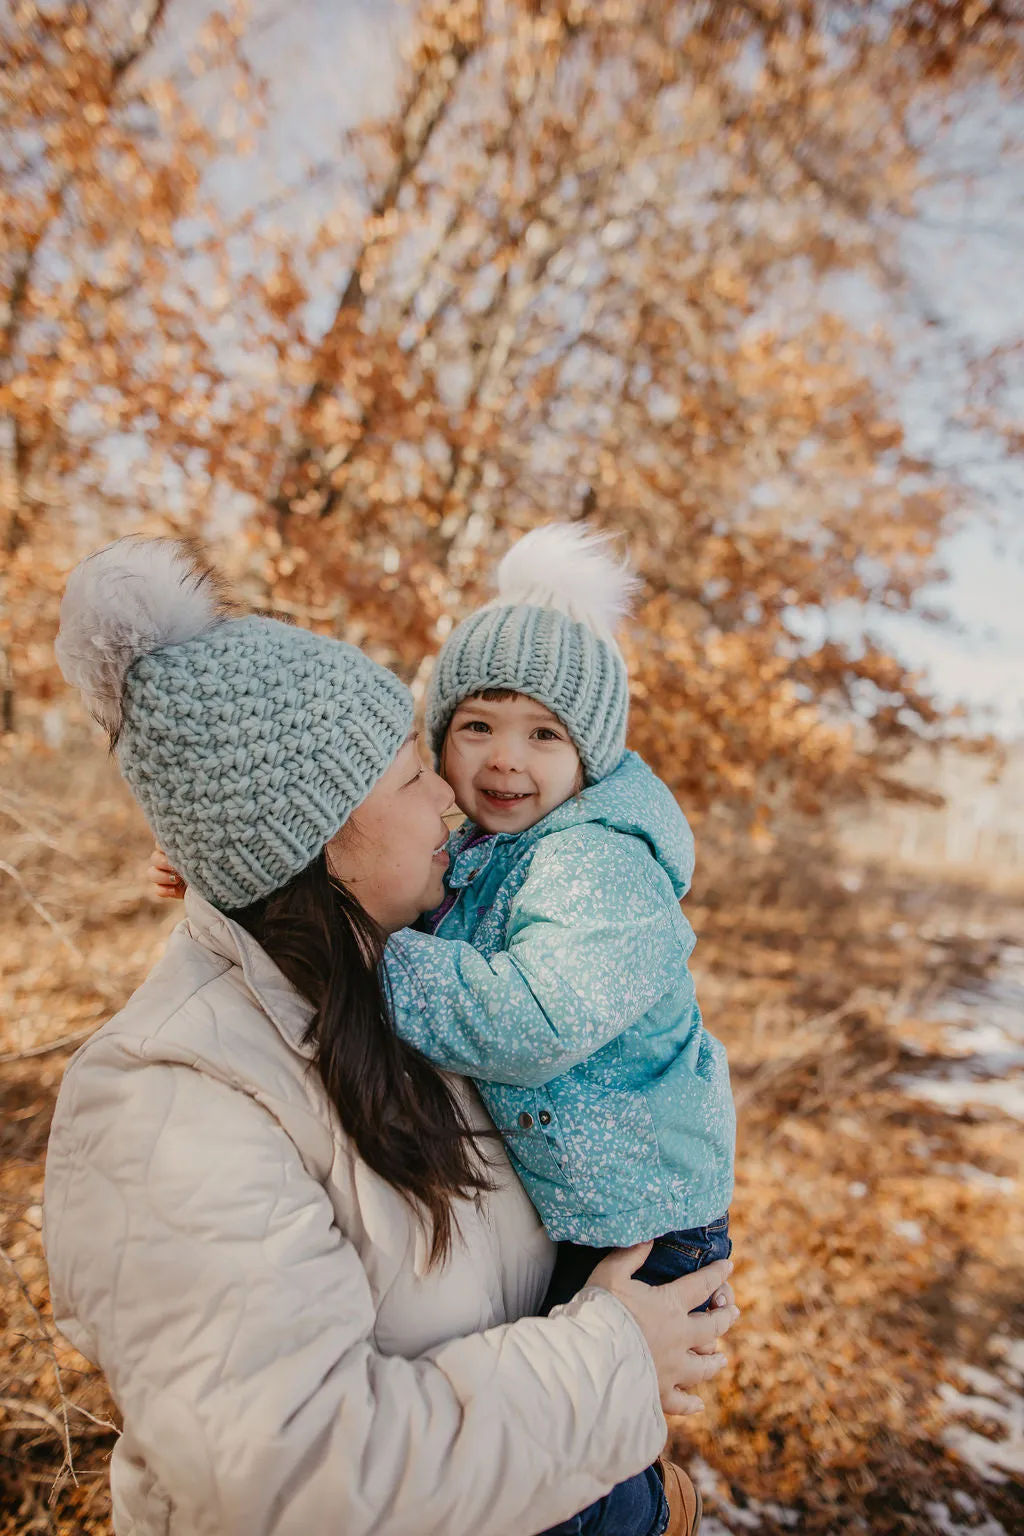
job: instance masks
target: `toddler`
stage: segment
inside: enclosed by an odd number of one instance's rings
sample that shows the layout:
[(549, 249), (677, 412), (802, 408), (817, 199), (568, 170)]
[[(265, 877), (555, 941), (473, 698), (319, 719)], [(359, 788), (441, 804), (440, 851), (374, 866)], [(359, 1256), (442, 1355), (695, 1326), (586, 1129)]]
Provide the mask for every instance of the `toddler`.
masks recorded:
[(429, 742), (468, 822), (450, 840), (445, 900), (420, 933), (407, 930), (388, 941), (386, 966), (398, 1032), (439, 1066), (473, 1078), (550, 1235), (561, 1243), (547, 1306), (570, 1299), (608, 1249), (655, 1240), (638, 1278), (658, 1285), (727, 1255), (735, 1123), (724, 1048), (704, 1030), (687, 961), (696, 940), (678, 905), (693, 875), (693, 838), (671, 792), (625, 744), (629, 679), (614, 635), (636, 582), (609, 553), (607, 538), (557, 523), (527, 534), (498, 566), (498, 597), (453, 630), (438, 656), (426, 700)]

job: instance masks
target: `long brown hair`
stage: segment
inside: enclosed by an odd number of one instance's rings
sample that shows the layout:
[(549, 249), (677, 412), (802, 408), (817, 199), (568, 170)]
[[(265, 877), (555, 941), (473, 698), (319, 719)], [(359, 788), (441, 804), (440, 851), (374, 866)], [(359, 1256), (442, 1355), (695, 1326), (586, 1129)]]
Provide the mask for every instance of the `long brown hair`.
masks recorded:
[(443, 1260), (451, 1250), (453, 1227), (452, 1202), (492, 1188), (475, 1134), (448, 1083), (434, 1065), (396, 1035), (382, 962), (387, 935), (330, 871), (324, 850), (310, 865), (273, 895), (228, 914), (251, 934), (294, 986), (316, 1009), (305, 1038), (315, 1046), (315, 1063), (342, 1125), (368, 1166), (425, 1210), (432, 1226), (431, 1264)]

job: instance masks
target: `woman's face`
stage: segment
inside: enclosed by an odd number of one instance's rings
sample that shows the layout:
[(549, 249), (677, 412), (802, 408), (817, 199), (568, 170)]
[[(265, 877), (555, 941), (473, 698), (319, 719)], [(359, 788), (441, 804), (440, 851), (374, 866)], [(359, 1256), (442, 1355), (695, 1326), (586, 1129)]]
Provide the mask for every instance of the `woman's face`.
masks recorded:
[(441, 815), (454, 807), (451, 787), (421, 761), (415, 736), (408, 738), (396, 758), (327, 846), (328, 863), (332, 872), (385, 931), (391, 933), (414, 922), (423, 913), (439, 905), (444, 897), (443, 876), (449, 862), (445, 847), (449, 833)]

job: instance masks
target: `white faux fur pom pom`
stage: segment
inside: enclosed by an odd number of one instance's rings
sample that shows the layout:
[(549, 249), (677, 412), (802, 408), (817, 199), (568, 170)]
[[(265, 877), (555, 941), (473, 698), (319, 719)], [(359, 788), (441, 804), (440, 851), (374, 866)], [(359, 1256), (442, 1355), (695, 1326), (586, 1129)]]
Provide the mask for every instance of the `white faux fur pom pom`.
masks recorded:
[(503, 605), (526, 605), (554, 609), (585, 625), (605, 640), (614, 640), (615, 631), (630, 612), (632, 598), (643, 584), (632, 572), (626, 557), (617, 558), (611, 551), (613, 535), (594, 532), (582, 525), (553, 523), (528, 532), (503, 558), (497, 570), (498, 602)]
[(173, 539), (126, 537), (110, 545), (80, 563), (70, 574), (60, 608), (60, 629), (54, 646), (58, 663), (67, 682), (80, 690), (87, 708), (116, 742), (122, 722), (122, 695), (127, 672), (134, 661), (160, 647), (193, 639), (219, 621), (225, 610), (209, 570), (198, 562), (189, 546)]

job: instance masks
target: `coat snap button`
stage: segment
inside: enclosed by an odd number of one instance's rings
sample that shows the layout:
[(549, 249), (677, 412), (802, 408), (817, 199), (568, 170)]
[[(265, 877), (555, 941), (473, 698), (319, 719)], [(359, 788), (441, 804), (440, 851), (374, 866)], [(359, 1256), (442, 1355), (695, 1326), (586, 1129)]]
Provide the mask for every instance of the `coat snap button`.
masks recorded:
[(533, 1116), (528, 1111), (523, 1111), (518, 1117), (518, 1125), (524, 1130), (529, 1130), (534, 1124)]
[(548, 1126), (551, 1122), (552, 1116), (546, 1109), (539, 1112), (539, 1121), (542, 1126)]

